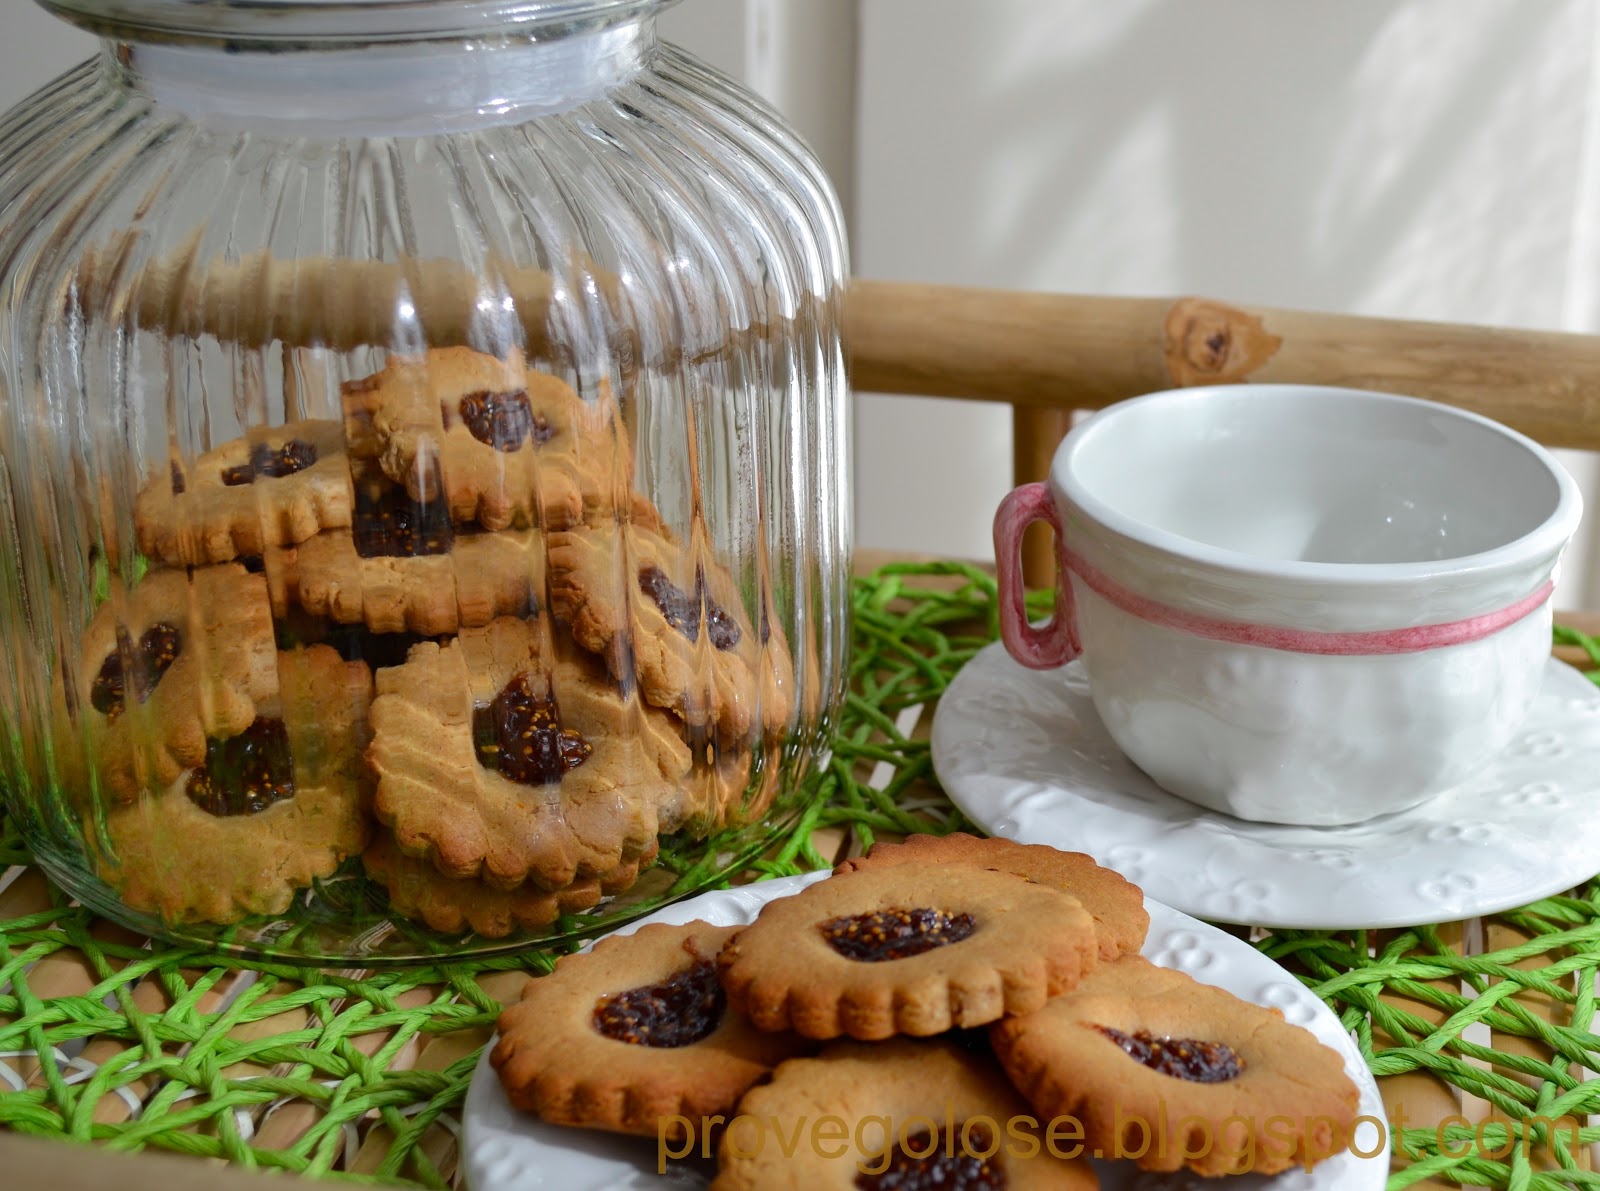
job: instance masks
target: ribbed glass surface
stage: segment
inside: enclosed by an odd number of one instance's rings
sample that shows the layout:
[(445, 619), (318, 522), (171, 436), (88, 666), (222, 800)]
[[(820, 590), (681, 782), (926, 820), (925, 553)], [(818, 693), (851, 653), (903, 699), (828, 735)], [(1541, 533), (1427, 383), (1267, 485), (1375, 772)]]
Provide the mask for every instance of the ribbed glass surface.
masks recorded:
[[(838, 328), (845, 253), (837, 204), (814, 159), (774, 113), (726, 79), (655, 39), (646, 19), (601, 52), (562, 59), (580, 102), (494, 105), (494, 79), (420, 136), (415, 112), (390, 128), (318, 120), (318, 67), (290, 64), (282, 103), (211, 118), (189, 72), (129, 46), (71, 72), (9, 113), (0, 128), (0, 739), (8, 796), (43, 864), (70, 893), (135, 926), (294, 957), (379, 959), (507, 946), (534, 935), (590, 930), (599, 916), (659, 897), (687, 867), (701, 884), (784, 819), (841, 695), (848, 600), (847, 394)], [(381, 57), (327, 85), (397, 86)], [(232, 60), (241, 94), (264, 86), (250, 54)]]

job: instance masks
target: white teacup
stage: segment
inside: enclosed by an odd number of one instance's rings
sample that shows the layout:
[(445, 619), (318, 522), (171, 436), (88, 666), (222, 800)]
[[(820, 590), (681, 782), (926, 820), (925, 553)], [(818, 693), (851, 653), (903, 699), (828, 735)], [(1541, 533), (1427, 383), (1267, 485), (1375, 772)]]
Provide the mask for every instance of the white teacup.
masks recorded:
[[(1122, 751), (1164, 788), (1190, 801), (1247, 819), (1307, 825), (1345, 824), (1404, 809), (1463, 781), (1509, 742), (1538, 694), (1551, 643), (1550, 595), (1557, 562), (1580, 521), (1581, 497), (1573, 480), (1540, 445), (1488, 419), (1435, 403), (1367, 391), (1294, 385), (1251, 384), (1165, 391), (1110, 406), (1074, 428), (1055, 454), (1050, 482), (1019, 487), (1003, 500), (994, 527), (1005, 646), (1024, 665), (1046, 669), (1082, 656), (1096, 708)], [(1023, 531), (1035, 519), (1051, 522), (1057, 537), (1057, 610), (1052, 623), (1037, 629), (1024, 616), (1018, 551)]]

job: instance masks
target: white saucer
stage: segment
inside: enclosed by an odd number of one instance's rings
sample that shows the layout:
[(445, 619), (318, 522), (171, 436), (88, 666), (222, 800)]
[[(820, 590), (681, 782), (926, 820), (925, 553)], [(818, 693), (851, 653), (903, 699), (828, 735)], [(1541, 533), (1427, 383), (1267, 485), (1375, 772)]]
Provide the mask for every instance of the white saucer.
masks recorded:
[[(469, 1185), (477, 1191), (605, 1191), (706, 1185), (696, 1170), (674, 1170), (666, 1176), (656, 1174), (656, 1145), (650, 1140), (548, 1125), (511, 1107), (488, 1060), (492, 1041), (475, 1071), (464, 1108), (464, 1158)], [(1332, 1012), (1285, 970), (1246, 943), (1147, 898), (1151, 923), (1143, 954), (1157, 965), (1176, 968), (1249, 1001), (1279, 1009), (1287, 1021), (1305, 1027), (1344, 1057), (1346, 1072), (1361, 1090), (1360, 1113), (1377, 1121), (1388, 1120), (1375, 1082), (1355, 1046)], [(1346, 1152), (1316, 1165), (1309, 1173), (1297, 1168), (1273, 1177), (1252, 1175), (1203, 1180), (1209, 1191), (1381, 1191), (1390, 1165), (1374, 1124), (1357, 1124), (1356, 1143), (1373, 1157)], [(768, 900), (792, 894), (828, 874), (816, 873), (707, 894), (673, 905), (616, 932), (623, 935), (648, 922), (682, 923), (701, 918), (719, 926), (750, 923)], [(1202, 1181), (1185, 1174), (1165, 1175), (1142, 1173), (1129, 1162), (1095, 1161), (1102, 1191), (1184, 1191)]]
[(1568, 665), (1552, 660), (1533, 712), (1509, 747), (1470, 782), (1410, 810), (1345, 827), (1288, 827), (1248, 822), (1201, 808), (1166, 792), (1127, 759), (1111, 740), (1091, 702), (1081, 663), (1048, 672), (1022, 668), (998, 643), (985, 648), (959, 672), (939, 704), (932, 729), (933, 763), (947, 794), (969, 819), (989, 834), (1086, 853), (1145, 888), (1148, 895), (1199, 918), (1265, 926), (1312, 928), (1403, 926), (1456, 920), (1518, 906), (1573, 887), (1600, 871), (1600, 689)]

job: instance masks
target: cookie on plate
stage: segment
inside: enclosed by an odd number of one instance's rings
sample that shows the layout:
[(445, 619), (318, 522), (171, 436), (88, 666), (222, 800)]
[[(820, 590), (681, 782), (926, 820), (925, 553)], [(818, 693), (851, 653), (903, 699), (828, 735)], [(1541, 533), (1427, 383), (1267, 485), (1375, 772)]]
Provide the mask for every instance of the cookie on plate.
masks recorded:
[(644, 853), (658, 836), (663, 809), (673, 805), (692, 758), (668, 716), (623, 695), (590, 658), (558, 656), (544, 619), (500, 618), (443, 644), (425, 641), (412, 647), (405, 665), (379, 671), (372, 717), (374, 736), (367, 757), (378, 778), (376, 813), (408, 855), (428, 858), (444, 875), (461, 879), (479, 877), (497, 889), (514, 890), (530, 880), (551, 891), (565, 888), (580, 876), (599, 876)]
[(600, 940), (590, 951), (561, 957), (551, 974), (530, 980), (520, 1001), (500, 1014), (499, 1038), (490, 1058), (513, 1105), (555, 1123), (677, 1139), (684, 1130), (673, 1118), (686, 1119), (696, 1128), (706, 1116), (731, 1115), (739, 1097), (783, 1060), (807, 1051), (811, 1045), (793, 1035), (760, 1032), (728, 1008), (717, 980), (716, 955), (739, 927), (719, 927), (698, 921), (681, 926), (654, 924)]
[(777, 733), (787, 728), (794, 708), (794, 667), (784, 640), (764, 615), (760, 626), (751, 626), (732, 576), (712, 559), (694, 560), (687, 549), (644, 525), (574, 529), (550, 534), (548, 557), (551, 608), (557, 617), (570, 625), (576, 643), (606, 659), (609, 670), (620, 679), (635, 676), (645, 700), (670, 710), (692, 726), (713, 726), (727, 738), (746, 739), (755, 725)]
[(149, 556), (171, 564), (195, 565), (260, 555), (267, 546), (298, 543), (325, 529), (349, 526), (353, 505), (343, 428), (338, 421), (306, 420), (254, 431), (204, 454), (186, 468), (176, 457), (147, 483), (135, 502), (135, 526), (140, 549)]
[(442, 497), (454, 520), (497, 530), (516, 525), (551, 528), (570, 525), (613, 508), (630, 493), (632, 461), (613, 402), (586, 403), (562, 379), (528, 368), (520, 352), (501, 359), (462, 347), (431, 349), (423, 355), (394, 355), (358, 403), (370, 412), (370, 432), (363, 431), (361, 441), (379, 443), (378, 458), (385, 473), (420, 500)]
[(1141, 890), (1116, 872), (1102, 866), (1084, 853), (1064, 852), (1045, 845), (1032, 845), (999, 838), (983, 838), (959, 832), (942, 836), (912, 835), (900, 843), (877, 843), (866, 856), (843, 861), (836, 871), (847, 872), (910, 864), (963, 863), (1010, 872), (1075, 895), (1095, 921), (1101, 960), (1111, 960), (1122, 954), (1137, 954), (1143, 945), (1149, 924)]
[(1005, 1019), (990, 1030), (994, 1051), (1015, 1086), (1043, 1118), (1069, 1116), (1081, 1122), (1085, 1144), (1105, 1155), (1130, 1157), (1144, 1170), (1174, 1171), (1184, 1166), (1206, 1177), (1245, 1171), (1269, 1175), (1333, 1155), (1349, 1145), (1360, 1093), (1345, 1073), (1342, 1057), (1306, 1030), (1284, 1022), (1281, 1016), (1174, 970), (1160, 968), (1131, 955), (1097, 969), (1070, 992), (1029, 1016)]
[[(944, 1039), (916, 1042), (900, 1039), (881, 1043), (835, 1042), (812, 1058), (795, 1058), (779, 1066), (770, 1081), (747, 1092), (721, 1139), (713, 1191), (813, 1191), (904, 1188), (1004, 1188), (1015, 1191), (1095, 1191), (1099, 1182), (1086, 1160), (1065, 1157), (989, 1057)], [(798, 1122), (802, 1132), (831, 1117), (842, 1124), (823, 1144), (783, 1144)]]
[(371, 698), (371, 674), (365, 663), (344, 661), (328, 646), (314, 646), (277, 655), (275, 670), (282, 687), (247, 727), (232, 736), (207, 739), (202, 763), (182, 774), (164, 789), (108, 813), (105, 836), (110, 848), (97, 857), (97, 868), (128, 905), (172, 923), (229, 923), (250, 915), (283, 913), (296, 890), (332, 873), (345, 857), (361, 851), (367, 833), (365, 772), (362, 759), (367, 740), (367, 713)]
[(551, 925), (562, 915), (577, 913), (599, 904), (603, 897), (627, 891), (657, 856), (654, 844), (645, 853), (598, 877), (580, 878), (564, 889), (550, 892), (530, 883), (514, 890), (498, 890), (479, 880), (461, 880), (442, 876), (428, 861), (405, 855), (387, 832), (380, 832), (361, 856), (366, 873), (386, 888), (392, 910), (406, 917), (421, 920), (434, 930), (453, 935), (469, 930), (485, 938), (503, 938), (518, 930), (533, 930)]
[(351, 528), (321, 533), (295, 547), (267, 552), (265, 567), (275, 612), (281, 619), (292, 606), (340, 624), (363, 624), (377, 633), (413, 632), (432, 637), (487, 624), (497, 616), (525, 614), (536, 609), (543, 593), (544, 553), (539, 534), (529, 532), (488, 533), (452, 525), (443, 504), (414, 502), (399, 485), (364, 473), (355, 480), (356, 508)]
[(758, 918), (725, 949), (718, 962), (731, 1004), (762, 1029), (791, 1029), (811, 1038), (877, 1040), (900, 1034), (922, 1036), (989, 1023), (1006, 1014), (1031, 1013), (1076, 984), (1097, 962), (1095, 923), (1074, 896), (1008, 873), (957, 865), (934, 865), (923, 868), (888, 867), (835, 876), (765, 905)]
[(194, 569), (152, 571), (130, 589), (113, 580), (111, 598), (101, 605), (81, 640), (75, 710), (95, 741), (104, 783), (116, 799), (127, 802), (142, 789), (162, 789), (207, 757), (207, 738), (223, 738), (242, 732), (257, 717), (259, 704), (277, 691), (276, 650), (265, 581), (236, 563)]

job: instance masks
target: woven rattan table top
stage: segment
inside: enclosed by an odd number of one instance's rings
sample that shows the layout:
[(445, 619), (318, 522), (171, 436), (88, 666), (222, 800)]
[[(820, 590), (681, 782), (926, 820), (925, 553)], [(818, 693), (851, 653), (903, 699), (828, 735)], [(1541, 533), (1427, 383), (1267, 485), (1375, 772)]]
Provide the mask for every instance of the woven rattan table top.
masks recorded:
[[(517, 996), (528, 972), (548, 968), (550, 954), (372, 973), (253, 966), (233, 957), (182, 950), (143, 938), (66, 902), (31, 864), (15, 830), (0, 820), (0, 1130), (85, 1142), (115, 1151), (168, 1150), (338, 1180), (445, 1187), (458, 1180), (459, 1113), (469, 1077), (501, 1003)], [(1600, 1040), (1593, 1023), (1600, 958), (1600, 883), (1475, 922), (1376, 932), (1248, 932), (1257, 946), (1296, 971), (1340, 1014), (1369, 1056), (1392, 1113), (1403, 1111), (1393, 1189), (1427, 1180), (1513, 1189), (1600, 1185), (1589, 1151), (1600, 1139)], [(943, 562), (897, 562), (865, 574), (855, 585), (856, 640), (850, 697), (828, 767), (810, 778), (808, 810), (790, 835), (741, 880), (831, 865), (883, 836), (963, 825), (934, 782), (926, 740), (933, 705), (956, 669), (995, 634), (994, 580), (982, 568)], [(1600, 672), (1600, 644), (1569, 631), (1561, 655)], [(61, 1186), (74, 1186), (74, 1150), (56, 1149)], [(39, 1171), (40, 1153), (30, 1146), (14, 1171)], [(227, 1186), (227, 1174), (213, 1169), (208, 1186)], [(1543, 1123), (1570, 1117), (1578, 1133)], [(131, 1163), (128, 1187), (138, 1186), (140, 1163)]]

